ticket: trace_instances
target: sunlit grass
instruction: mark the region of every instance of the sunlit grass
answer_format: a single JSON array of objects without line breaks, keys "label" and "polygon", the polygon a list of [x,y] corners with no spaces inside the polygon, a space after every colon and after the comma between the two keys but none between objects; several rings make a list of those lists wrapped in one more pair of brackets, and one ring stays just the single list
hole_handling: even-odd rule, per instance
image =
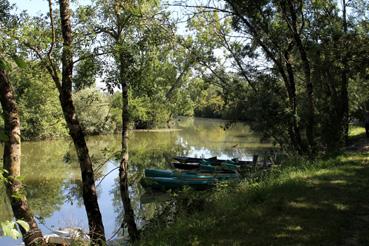
[{"label": "sunlit grass", "polygon": [[351,223],[357,223],[356,215],[357,211],[363,212],[362,203],[369,215],[369,208],[364,204],[369,204],[368,192],[369,188],[369,167],[365,164],[369,154],[347,153],[332,159],[312,163],[304,161],[292,160],[294,165],[286,165],[272,171],[261,180],[245,180],[235,187],[229,186],[211,193],[204,197],[202,208],[180,211],[175,223],[168,226],[160,225],[152,231],[145,231],[142,245],[174,245],[189,245],[193,243],[199,245],[217,245],[227,241],[231,246],[235,242],[245,245],[344,245],[347,238],[352,234],[362,235],[360,239],[361,245],[369,245],[369,239],[366,235],[366,229]]},{"label": "sunlit grass", "polygon": [[355,137],[365,134],[365,128],[361,126],[354,125],[350,125],[349,130],[349,136],[351,137]]}]

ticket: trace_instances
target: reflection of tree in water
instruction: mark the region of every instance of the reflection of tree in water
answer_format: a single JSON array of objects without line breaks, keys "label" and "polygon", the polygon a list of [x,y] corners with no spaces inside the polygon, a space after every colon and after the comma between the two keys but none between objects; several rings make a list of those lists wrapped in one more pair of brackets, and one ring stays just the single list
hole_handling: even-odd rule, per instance
[{"label": "reflection of tree in water", "polygon": [[[145,204],[141,202],[141,198],[145,191],[143,189],[139,183],[135,182],[130,184],[129,189],[129,194],[131,202],[132,207],[134,211],[135,219],[138,229],[142,227],[151,219],[155,217],[157,212],[162,205],[160,202],[154,202]],[[128,233],[126,225],[123,230],[119,230],[124,217],[124,211],[121,198],[120,196],[119,181],[120,180],[116,179],[115,184],[111,192],[113,196],[113,201],[114,211],[116,215],[115,228],[116,228],[113,233],[116,232],[115,238],[118,239],[127,238]]]},{"label": "reflection of tree in water", "polygon": [[162,133],[153,132],[149,133],[139,132],[135,132],[132,136],[130,140],[131,145],[130,152],[130,164],[133,166],[141,167],[159,166],[163,166],[167,162],[183,148],[183,147],[175,144],[178,137],[178,132]]},{"label": "reflection of tree in water", "polygon": [[51,216],[55,210],[59,210],[64,203],[65,198],[63,192],[64,184],[64,180],[68,177],[68,173],[71,173],[70,166],[63,162],[63,157],[68,149],[68,146],[65,141],[52,141],[52,145],[45,142],[39,142],[23,143],[22,166],[22,175],[24,178],[25,187],[29,204],[36,216],[43,218]]},{"label": "reflection of tree in water", "polygon": [[179,145],[184,146],[186,151],[179,154],[184,155],[196,155],[199,157],[204,156],[208,157],[213,156],[222,156],[230,158],[243,158],[257,154],[261,155],[265,152],[271,150],[272,146],[269,142],[263,143],[260,142],[260,137],[254,134],[245,124],[239,123],[235,123],[226,128],[226,121],[221,120],[197,119],[183,119],[178,123],[179,127],[185,127],[185,129],[180,132],[176,144]]},{"label": "reflection of tree in water", "polygon": [[36,180],[26,180],[26,187],[27,197],[29,201],[30,206],[37,217],[41,217],[43,218],[51,216],[53,212],[59,210],[64,203],[63,186],[63,179],[59,178],[54,179]]},{"label": "reflection of tree in water", "polygon": [[[130,154],[129,177],[129,194],[130,200],[135,216],[135,221],[138,227],[139,228],[143,226],[146,221],[154,216],[156,208],[157,204],[142,204],[140,200],[144,191],[139,182],[143,176],[144,168],[151,167],[149,166],[166,167],[167,162],[180,151],[182,151],[182,146],[178,146],[172,143],[173,139],[171,141],[165,142],[161,142],[158,149],[154,142],[151,146],[149,141],[135,145],[131,148]],[[124,217],[124,211],[120,194],[119,178],[116,178],[114,188],[110,191],[113,196],[113,203],[115,214],[117,214],[116,221],[116,231],[120,228]],[[117,236],[119,238],[127,235],[127,230],[125,226],[124,231],[120,230]]]},{"label": "reflection of tree in water", "polygon": [[69,179],[71,180],[66,180],[66,181],[63,186],[64,186],[63,190],[64,190],[65,197],[65,201],[70,203],[72,205],[76,203],[77,203],[78,206],[83,206],[82,189],[82,183],[81,179]]}]

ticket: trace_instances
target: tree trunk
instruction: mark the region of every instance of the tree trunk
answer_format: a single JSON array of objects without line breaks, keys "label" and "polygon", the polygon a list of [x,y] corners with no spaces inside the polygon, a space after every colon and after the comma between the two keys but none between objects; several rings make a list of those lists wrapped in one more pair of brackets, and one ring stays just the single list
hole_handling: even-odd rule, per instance
[{"label": "tree trunk", "polygon": [[59,97],[65,119],[75,146],[80,165],[82,179],[83,193],[83,199],[87,214],[91,239],[93,245],[105,245],[106,243],[104,228],[98,202],[91,158],[90,157],[84,134],[76,114],[72,98],[72,76],[73,66],[72,37],[71,18],[70,13],[69,0],[59,0],[60,7],[61,25],[62,32],[64,43],[63,42],[62,65],[62,84]]},{"label": "tree trunk", "polygon": [[[341,113],[340,111],[341,123],[342,131],[344,143],[347,143],[348,139],[348,135],[349,113],[349,108],[348,87],[348,71],[347,52],[341,52],[343,56],[342,58],[342,62],[343,66],[341,77],[342,77],[341,88]],[[342,0],[343,16],[343,28],[344,36],[343,41],[347,40],[346,39],[347,32],[348,28],[347,29],[346,10],[346,1]],[[345,43],[343,43],[342,47],[343,51],[346,51],[346,47],[347,47]]]},{"label": "tree trunk", "polygon": [[180,73],[176,80],[172,86],[167,92],[165,96],[166,99],[169,100],[172,98],[173,94],[174,93],[176,89],[178,89],[183,81],[182,81],[184,76],[189,72],[191,66],[191,62],[189,61],[187,61],[183,69]]},{"label": "tree trunk", "polygon": [[[297,150],[302,152],[306,151],[306,145],[302,142],[301,137],[300,129],[297,122],[296,101],[296,92],[293,72],[291,64],[289,64],[286,58],[287,62],[283,63],[278,57],[277,52],[274,52],[273,49],[278,50],[282,53],[281,47],[275,43],[273,39],[269,41],[275,46],[270,49],[268,43],[264,42],[261,37],[257,28],[242,15],[239,11],[240,8],[232,1],[225,1],[230,5],[233,10],[235,15],[246,25],[250,33],[255,40],[261,47],[267,57],[274,63],[284,82],[289,98],[289,102],[291,110],[295,112],[291,121],[288,126],[289,136],[291,144],[297,143],[295,144],[299,146],[294,146]],[[287,67],[287,75],[286,73],[284,65]],[[268,34],[267,28],[264,32]],[[291,74],[293,79],[291,81]],[[286,56],[286,53],[282,54]]]},{"label": "tree trunk", "polygon": [[[120,187],[121,197],[124,208],[124,221],[127,226],[130,237],[132,241],[136,241],[139,237],[139,233],[135,222],[134,213],[131,203],[129,195],[128,186],[128,163],[129,159],[128,144],[128,134],[129,112],[128,85],[126,81],[125,72],[125,61],[126,57],[123,51],[120,56],[120,81],[122,88],[122,101],[123,105],[122,114],[122,156],[119,169]],[[122,228],[124,224],[123,222]]]},{"label": "tree trunk", "polygon": [[295,145],[293,147],[297,150],[299,154],[302,154],[305,150],[301,138],[300,127],[299,129],[297,118],[297,109],[296,92],[296,88],[295,79],[292,66],[290,62],[289,50],[284,53],[285,58],[286,62],[286,67],[288,78],[284,78],[286,88],[287,88],[289,100],[290,108],[292,111],[292,121],[290,124],[290,131],[292,136],[290,137],[293,141],[291,142]]},{"label": "tree trunk", "polygon": [[300,54],[302,64],[305,80],[307,99],[307,114],[306,129],[306,133],[307,139],[311,149],[311,156],[312,158],[315,151],[316,144],[315,143],[315,109],[314,102],[313,85],[311,77],[310,61],[309,60],[304,46],[302,42],[300,34],[297,28],[297,20],[296,11],[292,2],[288,1],[291,18],[291,22],[289,26],[298,49]]},{"label": "tree trunk", "polygon": [[38,227],[36,222],[30,209],[26,198],[23,194],[23,187],[22,183],[19,179],[21,166],[21,139],[19,115],[14,93],[9,82],[5,72],[0,68],[0,100],[3,111],[4,126],[7,139],[4,145],[4,152],[3,156],[4,168],[7,172],[4,176],[8,179],[5,184],[8,196],[10,200],[14,216],[18,220],[22,220],[28,223],[31,229],[27,232],[21,227],[20,228],[25,245],[45,245],[42,233]]}]

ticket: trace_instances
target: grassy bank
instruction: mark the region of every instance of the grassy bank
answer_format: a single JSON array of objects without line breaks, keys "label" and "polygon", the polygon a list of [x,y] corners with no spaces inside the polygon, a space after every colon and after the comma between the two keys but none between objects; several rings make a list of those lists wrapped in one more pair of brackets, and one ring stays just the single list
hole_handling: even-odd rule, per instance
[{"label": "grassy bank", "polygon": [[223,188],[207,195],[197,208],[193,207],[189,211],[181,210],[174,223],[157,226],[144,233],[142,245],[209,245],[213,244],[232,245],[369,245],[369,153],[356,150],[347,152],[332,159],[312,163],[296,160],[291,163],[285,163],[283,167],[275,169],[268,175],[260,180],[245,181],[234,187]]}]

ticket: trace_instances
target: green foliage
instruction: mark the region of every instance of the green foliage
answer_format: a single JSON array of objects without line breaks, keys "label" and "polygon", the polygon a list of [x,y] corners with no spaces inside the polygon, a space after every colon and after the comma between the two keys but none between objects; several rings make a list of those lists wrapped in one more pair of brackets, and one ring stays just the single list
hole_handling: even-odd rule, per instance
[{"label": "green foliage", "polygon": [[[287,151],[296,151],[308,153],[314,151],[311,142],[315,142],[319,150],[323,152],[334,151],[344,145],[347,134],[347,105],[350,105],[352,116],[361,119],[367,110],[368,102],[366,90],[367,70],[363,63],[368,55],[368,51],[363,49],[369,44],[369,39],[364,30],[368,30],[365,18],[356,3],[348,3],[350,9],[347,13],[348,30],[344,29],[344,20],[341,10],[334,1],[317,1],[300,5],[295,1],[249,1],[227,0],[225,6],[214,2],[208,4],[215,8],[224,8],[231,13],[230,17],[222,16],[222,12],[208,11],[199,7],[199,12],[189,23],[189,28],[193,32],[192,39],[202,47],[201,64],[198,69],[202,74],[205,82],[211,84],[220,97],[217,104],[208,100],[213,105],[208,107],[200,100],[195,107],[196,115],[213,115],[238,120],[246,120],[252,123],[253,129],[266,137],[271,137]],[[220,47],[224,55],[220,57],[213,51]],[[344,77],[348,77],[349,100],[345,99],[347,94],[347,86]],[[207,90],[196,96],[200,98],[211,91]],[[307,137],[313,128],[313,139]],[[314,116],[314,122],[310,123],[310,118]]]},{"label": "green foliage", "polygon": [[14,55],[12,58],[13,58],[13,60],[19,68],[24,69],[27,67],[27,63],[26,62],[22,57]]},{"label": "green foliage", "polygon": [[51,80],[49,74],[38,65],[32,62],[27,62],[27,66],[20,69],[14,69],[10,74],[10,79],[15,89],[20,115],[22,135],[23,139],[45,139],[66,136],[67,133],[57,93],[54,84]]},{"label": "green foliage", "polygon": [[[162,102],[160,97],[133,97],[130,93],[129,106],[129,110],[131,125],[133,128],[140,129],[147,129],[156,128],[167,127],[167,121],[171,118],[170,114],[170,110],[167,105]],[[116,131],[120,131],[122,126],[122,109],[121,94],[122,93],[118,92],[113,94],[111,101],[111,114],[112,120],[116,126]]]},{"label": "green foliage", "polygon": [[13,7],[9,2],[8,0],[0,0],[0,23],[6,22],[10,17],[10,12]]},{"label": "green foliage", "polygon": [[92,54],[85,54],[88,58],[85,59],[79,62],[75,68],[75,74],[76,74],[73,79],[74,90],[78,91],[87,88],[96,86],[95,82],[96,76],[100,68],[99,60]]},{"label": "green foliage", "polygon": [[225,104],[223,96],[223,91],[217,86],[211,83],[208,83],[201,79],[191,81],[190,88],[189,87],[191,98],[193,101],[193,107],[194,115],[199,117],[216,118],[221,118],[223,115],[225,110],[224,109]]},{"label": "green foliage", "polygon": [[0,181],[1,183],[6,181],[6,180],[4,176],[5,169],[4,171],[1,167],[0,169]]},{"label": "green foliage", "polygon": [[15,221],[8,221],[0,222],[0,227],[4,236],[6,236],[10,237],[14,239],[18,239],[22,237],[22,235],[19,230],[15,229],[17,225],[21,227],[23,230],[28,231],[29,231],[30,227],[29,227],[28,223],[22,220],[17,220]]},{"label": "green foliage", "polygon": [[100,91],[94,88],[87,88],[79,91],[73,95],[73,98],[79,120],[86,134],[91,135],[111,133],[116,129],[116,125],[113,121],[111,114],[110,98],[106,95],[105,95]]},{"label": "green foliage", "polygon": [[369,93],[365,90],[362,89],[365,88],[369,87],[369,80],[367,79],[369,72],[368,68],[364,73],[365,74],[357,74],[350,82],[349,88],[351,100],[350,103],[350,107],[351,115],[355,118],[362,122],[364,122],[366,113],[369,112]]},{"label": "green foliage", "polygon": [[[105,49],[114,62],[107,58],[104,64],[105,81],[110,91],[115,87],[121,88],[123,83],[127,83],[129,91],[129,108],[131,125],[137,128],[145,128],[166,127],[171,119],[180,114],[192,115],[192,102],[189,98],[189,94],[185,89],[188,84],[188,75],[193,64],[196,59],[196,55],[192,48],[192,43],[190,39],[185,40],[174,35],[174,26],[169,18],[169,12],[162,8],[158,1],[146,1],[126,3],[97,1],[95,7],[99,17],[95,24],[102,33],[107,44]],[[118,109],[114,109],[114,115],[120,114]],[[116,35],[111,35],[110,30],[115,30]],[[133,13],[141,13],[136,15]]]},{"label": "green foliage", "polygon": [[10,66],[8,62],[4,59],[1,59],[0,57],[0,69],[4,70],[8,70]]},{"label": "green foliage", "polygon": [[[2,142],[6,142],[8,140],[8,136],[4,133],[2,129],[0,129],[0,144]],[[0,125],[1,127],[1,123]]]}]

